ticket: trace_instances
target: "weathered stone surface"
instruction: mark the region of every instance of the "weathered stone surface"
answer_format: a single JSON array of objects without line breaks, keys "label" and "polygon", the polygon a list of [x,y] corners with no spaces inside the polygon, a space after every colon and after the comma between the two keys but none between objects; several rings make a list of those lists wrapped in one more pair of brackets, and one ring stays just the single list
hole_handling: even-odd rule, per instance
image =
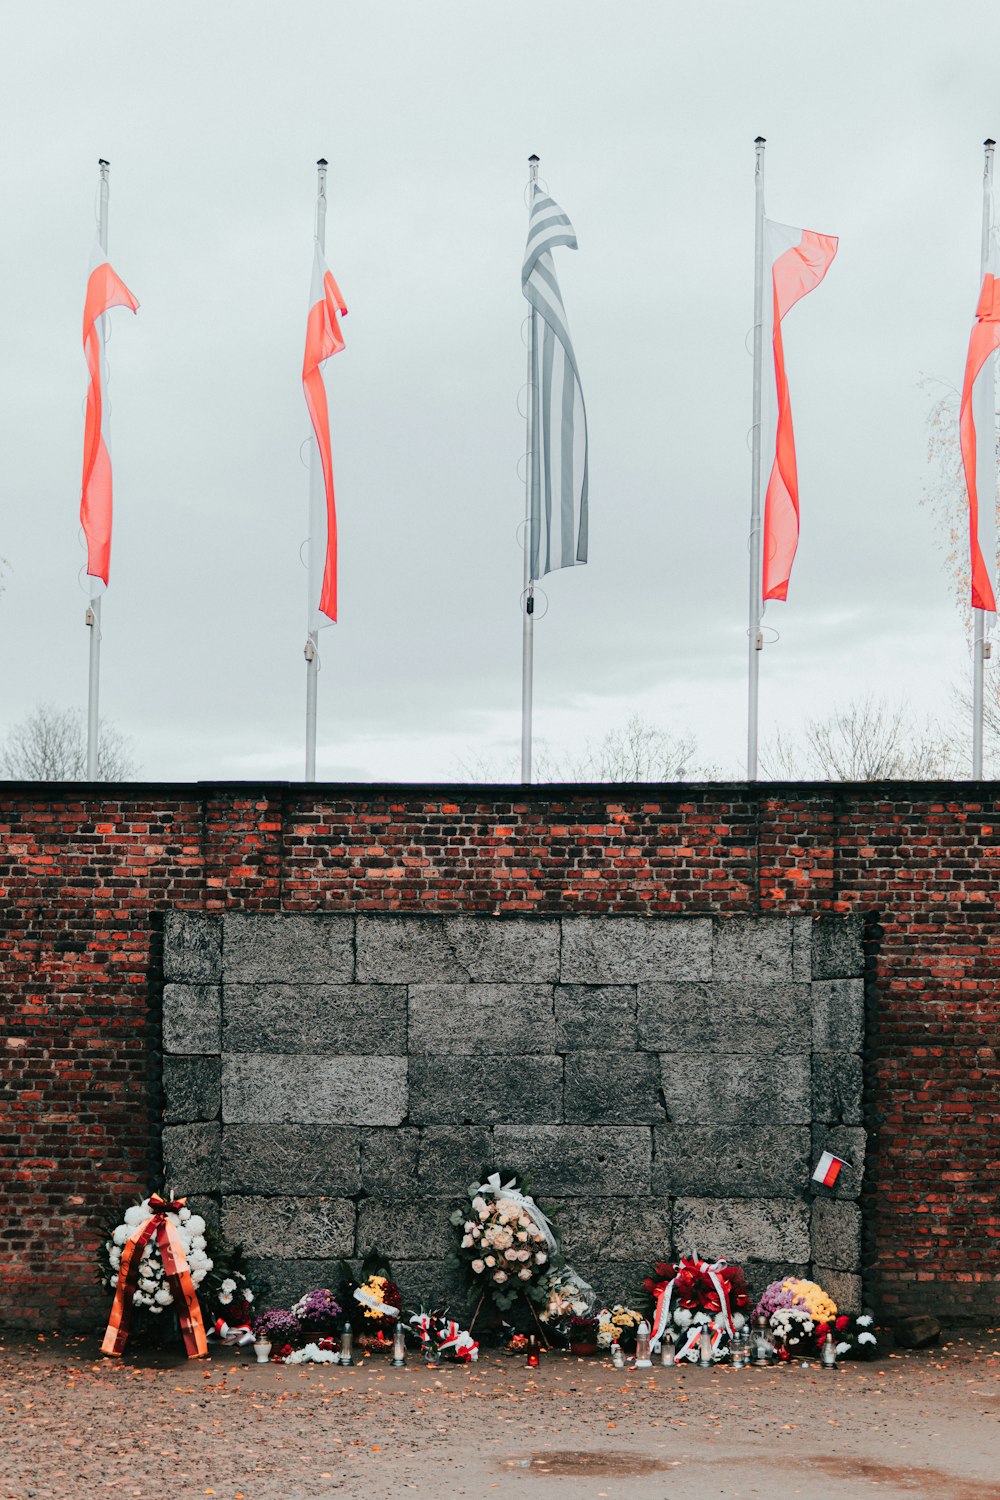
[{"label": "weathered stone surface", "polygon": [[674,1205],[674,1235],[677,1246],[711,1247],[713,1255],[756,1259],[808,1261],[810,1252],[809,1229],[809,1211],[806,1204],[785,1199],[719,1199],[679,1198]]},{"label": "weathered stone surface", "polygon": [[640,1052],[573,1052],[566,1056],[563,1118],[567,1123],[580,1122],[586,1124],[633,1124],[654,1123],[666,1119],[666,1114],[660,1095],[660,1077],[659,1060],[655,1054]]},{"label": "weathered stone surface", "polygon": [[815,1122],[859,1125],[863,1118],[862,1092],[863,1088],[862,1063],[860,1057],[849,1053],[837,1052],[814,1052],[812,1058],[812,1117]]},{"label": "weathered stone surface", "polygon": [[219,1115],[220,1101],[220,1062],[218,1057],[163,1057],[163,1086],[165,1102],[164,1119],[167,1124],[212,1120]]},{"label": "weathered stone surface", "polygon": [[813,1051],[838,1051],[859,1053],[863,1050],[865,1033],[863,980],[856,979],[814,982],[811,987]]},{"label": "weathered stone surface", "polygon": [[808,1051],[811,1044],[810,986],[803,984],[779,982],[767,983],[730,982],[645,984],[638,986],[638,1028],[641,1045],[663,1052],[753,1053],[760,1057]]},{"label": "weathered stone surface", "polygon": [[705,1053],[671,1053],[662,1055],[662,1081],[669,1119],[674,1122],[722,1123],[743,1121],[764,1124],[808,1124],[811,1117],[810,1057],[785,1055],[764,1069],[747,1061],[747,1057]]},{"label": "weathered stone surface", "polygon": [[[558,1230],[564,1252],[574,1266],[581,1262],[591,1262],[599,1265],[606,1261],[644,1261],[649,1264],[658,1259],[669,1258],[672,1235],[671,1202],[669,1198],[640,1196],[620,1199],[605,1198],[595,1201],[581,1198],[561,1204],[558,1216]],[[603,1282],[600,1278],[595,1287],[601,1296],[605,1295]]]},{"label": "weathered stone surface", "polygon": [[792,977],[795,981],[809,983],[812,978],[812,935],[813,919],[809,916],[797,916],[789,919],[792,927]]},{"label": "weathered stone surface", "polygon": [[560,926],[558,918],[484,918],[480,916],[457,916],[444,919],[447,936],[459,961],[463,965],[472,981],[505,983],[554,982],[559,974]]},{"label": "weathered stone surface", "polygon": [[860,1275],[852,1274],[830,1267],[814,1264],[812,1277],[835,1300],[839,1313],[859,1313],[862,1309],[862,1283]]},{"label": "weathered stone surface", "polygon": [[165,1181],[171,1194],[185,1196],[201,1192],[210,1193],[219,1192],[219,1155],[221,1135],[221,1126],[217,1120],[208,1122],[167,1126],[162,1131],[162,1143]]},{"label": "weathered stone surface", "polygon": [[902,1348],[920,1348],[934,1345],[939,1341],[942,1330],[941,1324],[935,1316],[923,1314],[903,1316],[894,1325],[894,1335],[896,1343]]},{"label": "weathered stone surface", "polygon": [[248,1246],[247,1273],[256,1298],[256,1305],[259,1309],[290,1308],[309,1290],[319,1287],[325,1287],[336,1291],[340,1281],[340,1257],[300,1259],[270,1258],[254,1255],[252,1246]]},{"label": "weathered stone surface", "polygon": [[574,1263],[574,1268],[598,1291],[602,1304],[612,1305],[619,1303],[633,1307],[642,1291],[642,1280],[650,1274],[651,1268],[649,1261],[632,1260],[628,1261],[581,1260]]},{"label": "weathered stone surface", "polygon": [[164,976],[166,981],[181,983],[216,983],[221,977],[221,924],[218,918],[187,912],[172,911],[166,914],[164,938]]},{"label": "weathered stone surface", "polygon": [[808,1126],[665,1124],[655,1128],[652,1188],[657,1193],[684,1196],[719,1197],[799,1197],[809,1179],[810,1130]]},{"label": "weathered stone surface", "polygon": [[410,1255],[418,1248],[423,1257],[430,1259],[448,1255],[456,1246],[455,1229],[450,1223],[450,1215],[456,1205],[453,1197],[412,1196],[407,1200],[366,1198],[359,1204],[357,1228],[357,1255],[362,1256],[376,1249],[391,1260]]},{"label": "weathered stone surface", "polygon": [[822,916],[813,923],[812,940],[812,975],[814,979],[825,980],[860,977],[864,973],[863,932],[863,920],[859,917]]},{"label": "weathered stone surface", "polygon": [[163,1001],[163,1046],[165,1052],[180,1054],[218,1054],[221,1050],[221,993],[219,985],[170,983],[164,986]]},{"label": "weathered stone surface", "polygon": [[739,1260],[742,1270],[743,1268],[752,1306],[756,1304],[764,1290],[775,1281],[790,1277],[809,1279],[810,1267],[806,1260],[794,1262],[784,1258],[774,1260],[749,1256]]},{"label": "weathered stone surface", "polygon": [[284,1124],[227,1124],[222,1137],[221,1186],[225,1194],[329,1196],[355,1194],[363,1184],[359,1168],[359,1131],[348,1126]]},{"label": "weathered stone surface", "polygon": [[[456,1268],[449,1266],[446,1260],[411,1260],[393,1257],[393,1268],[399,1283],[405,1290],[405,1302],[408,1307],[421,1308],[448,1307],[452,1316],[463,1319],[466,1327],[476,1302],[471,1300],[460,1273]],[[477,1334],[481,1331],[477,1324]]]},{"label": "weathered stone surface", "polygon": [[560,985],[554,989],[556,1019],[555,1050],[561,1053],[577,1050],[592,1050],[633,1051],[639,1046],[636,1019],[636,985],[610,985],[594,986]]},{"label": "weathered stone surface", "polygon": [[487,1126],[428,1126],[421,1133],[419,1156],[419,1183],[421,1191],[430,1195],[451,1194],[462,1197],[471,1182],[483,1180],[480,1175],[487,1164],[493,1162],[492,1132]]},{"label": "weathered stone surface", "polygon": [[361,1131],[361,1181],[367,1194],[380,1198],[404,1198],[412,1195],[418,1182],[420,1149],[420,1132],[417,1128],[402,1126],[394,1128],[374,1128]]},{"label": "weathered stone surface", "polygon": [[404,1054],[407,1047],[406,991],[404,986],[247,984],[227,982],[223,988],[224,1047],[230,1052],[368,1055],[374,1046],[391,1055]]},{"label": "weathered stone surface", "polygon": [[561,1057],[456,1057],[427,1055],[409,1058],[409,1117],[417,1125],[475,1123],[488,1124],[498,1121],[531,1122],[556,1122],[562,1117],[563,1061]]},{"label": "weathered stone surface", "polygon": [[811,1260],[840,1271],[858,1273],[861,1262],[861,1215],[856,1203],[816,1199],[813,1203],[811,1213]]},{"label": "weathered stone surface", "polygon": [[626,984],[644,981],[708,979],[711,974],[712,922],[706,918],[572,917],[563,919],[561,976],[562,983],[605,984]]},{"label": "weathered stone surface", "polygon": [[553,1054],[555,1028],[552,985],[481,984],[409,985],[408,1036],[410,1055],[424,1053],[462,1055],[505,1055]]},{"label": "weathered stone surface", "polygon": [[863,1127],[841,1125],[833,1126],[817,1123],[812,1125],[812,1167],[814,1168],[824,1150],[829,1150],[846,1162],[833,1189],[812,1183],[812,1189],[817,1199],[855,1200],[859,1198],[864,1177],[867,1134]]},{"label": "weathered stone surface", "polygon": [[714,923],[712,954],[712,977],[716,980],[732,980],[747,983],[765,983],[793,980],[792,928],[787,918],[733,917],[721,919]]},{"label": "weathered stone surface", "polygon": [[534,1195],[542,1200],[546,1195],[562,1197],[623,1196],[650,1192],[651,1130],[644,1126],[497,1125],[494,1130],[494,1152],[497,1163],[513,1166],[530,1179]]},{"label": "weathered stone surface", "polygon": [[402,1057],[327,1057],[226,1054],[223,1064],[223,1120],[228,1123],[277,1123],[391,1125],[400,1124],[407,1114],[406,1058]]},{"label": "weathered stone surface", "polygon": [[228,982],[330,984],[354,979],[354,918],[349,916],[306,915],[283,912],[271,914],[228,913],[224,918],[223,941],[224,978]]},{"label": "weathered stone surface", "polygon": [[355,1210],[352,1201],[335,1197],[284,1197],[224,1196],[223,1200],[222,1223],[224,1237],[258,1257],[290,1260],[304,1258],[327,1258],[350,1255],[354,1248]]},{"label": "weathered stone surface", "polygon": [[357,917],[357,980],[381,983],[460,983],[469,981],[470,975],[467,965],[456,951],[455,940],[444,917],[383,916]]}]

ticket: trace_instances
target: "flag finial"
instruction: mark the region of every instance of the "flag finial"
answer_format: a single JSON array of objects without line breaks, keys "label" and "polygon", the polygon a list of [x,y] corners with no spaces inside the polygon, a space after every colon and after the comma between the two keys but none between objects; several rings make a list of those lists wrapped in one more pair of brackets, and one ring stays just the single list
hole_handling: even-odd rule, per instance
[{"label": "flag finial", "polygon": [[755,138],[754,144],[759,146],[760,145],[766,144],[766,138],[760,135]]},{"label": "flag finial", "polygon": [[99,167],[108,167],[110,164],[108,160],[103,158],[99,158]]},{"label": "flag finial", "polygon": [[319,158],[316,164],[320,167],[324,167],[328,166],[328,161],[324,158]]},{"label": "flag finial", "polygon": [[529,163],[538,162],[540,159],[537,154],[532,153],[528,159]]}]

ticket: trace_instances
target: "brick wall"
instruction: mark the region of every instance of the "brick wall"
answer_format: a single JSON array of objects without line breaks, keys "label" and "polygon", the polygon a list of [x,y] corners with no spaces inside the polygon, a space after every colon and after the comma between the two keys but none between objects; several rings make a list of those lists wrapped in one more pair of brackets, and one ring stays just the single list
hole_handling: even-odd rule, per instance
[{"label": "brick wall", "polygon": [[0,1319],[41,1326],[92,1319],[98,1305],[90,1256],[102,1218],[159,1170],[163,918],[166,912],[395,912],[571,915],[858,915],[866,918],[868,1168],[863,1198],[866,1250],[884,1311],[922,1307],[994,1318],[1000,1313],[996,1182],[1000,1163],[997,963],[1000,947],[995,870],[1000,851],[999,788],[925,785],[485,788],[237,786],[40,787],[5,784],[0,795],[0,977],[3,999],[5,1086],[0,1101]]}]

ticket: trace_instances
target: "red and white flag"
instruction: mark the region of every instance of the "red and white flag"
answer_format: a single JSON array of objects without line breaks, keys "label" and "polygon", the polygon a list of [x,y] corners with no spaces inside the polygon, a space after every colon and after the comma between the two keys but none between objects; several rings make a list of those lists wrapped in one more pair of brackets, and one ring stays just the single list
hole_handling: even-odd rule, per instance
[{"label": "red and white flag", "polygon": [[107,587],[109,577],[112,524],[112,477],[109,409],[107,399],[107,375],[105,355],[105,317],[113,306],[126,306],[134,313],[138,308],[138,302],[112,268],[99,242],[95,242],[91,257],[83,323],[83,344],[90,376],[86,405],[83,472],[80,518],[87,542],[87,573],[93,581],[96,592],[98,579]]},{"label": "red and white flag", "polygon": [[[837,251],[838,238],[769,221],[765,221],[765,265],[770,271],[772,312],[769,320],[772,333],[774,381],[765,376],[765,400],[763,404],[762,463],[771,462],[764,507],[762,600],[786,599],[790,574],[799,536],[799,495],[793,427],[782,337],[782,320],[792,307],[822,281]],[[765,312],[765,335],[769,323]]]},{"label": "red and white flag", "polygon": [[829,1187],[834,1186],[842,1168],[847,1163],[842,1159],[828,1151],[824,1151],[821,1156],[812,1175],[813,1180]]},{"label": "red and white flag", "polygon": [[317,239],[315,251],[302,381],[320,461],[311,465],[309,553],[310,590],[309,597],[309,629],[337,620],[337,532],[327,396],[322,369],[323,363],[345,347],[338,316],[346,316],[347,310],[336,282],[328,268]]},{"label": "red and white flag", "polygon": [[969,345],[960,406],[960,443],[969,504],[972,607],[996,615],[996,511],[997,465],[995,377],[996,353],[1000,345],[1000,252],[993,236]]}]

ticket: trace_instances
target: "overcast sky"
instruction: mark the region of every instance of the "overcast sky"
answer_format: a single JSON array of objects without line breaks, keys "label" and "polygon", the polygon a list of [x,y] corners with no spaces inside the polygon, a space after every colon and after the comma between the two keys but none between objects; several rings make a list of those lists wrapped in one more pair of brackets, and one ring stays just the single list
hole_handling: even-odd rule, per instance
[{"label": "overcast sky", "polygon": [[300,777],[303,763],[306,473],[299,450],[310,429],[300,384],[318,156],[330,159],[327,257],[349,305],[345,351],[327,366],[341,540],[341,623],[323,632],[318,770],[325,779],[453,778],[460,761],[510,756],[519,734],[521,449],[523,191],[529,152],[577,230],[580,250],[556,255],[590,417],[590,564],[546,579],[549,613],[536,629],[536,730],[541,739],[572,750],[638,711],[668,730],[693,732],[703,757],[731,776],[743,769],[753,254],[753,137],[766,135],[768,215],[841,238],[826,282],[789,317],[785,338],[799,457],[803,531],[788,601],[766,613],[781,640],[763,653],[761,715],[765,736],[862,692],[908,697],[920,712],[943,710],[968,661],[936,519],[919,501],[926,475],[927,376],[959,386],[978,285],[983,137],[1000,135],[1000,10],[992,3],[647,3],[534,0],[205,5],[2,1],[1,82],[4,328],[0,359],[0,554],[9,562],[0,609],[0,735],[41,700],[84,706],[88,650],[78,514],[85,378],[80,328],[100,155],[111,159],[110,260],[142,303],[137,316],[116,312],[110,348],[116,512],[110,589],[104,604],[102,711],[132,737],[146,778]]}]

